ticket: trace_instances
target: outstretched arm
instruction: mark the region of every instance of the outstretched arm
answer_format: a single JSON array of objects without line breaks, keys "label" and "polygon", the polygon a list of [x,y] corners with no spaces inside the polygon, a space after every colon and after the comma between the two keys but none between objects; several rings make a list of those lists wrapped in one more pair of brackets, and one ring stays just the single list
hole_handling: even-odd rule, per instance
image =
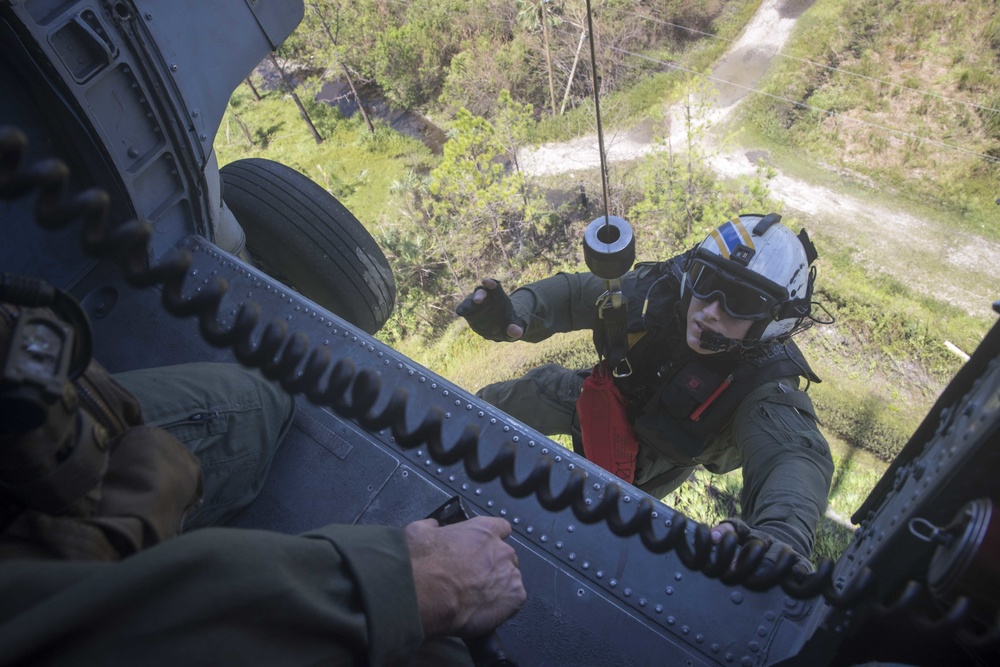
[{"label": "outstretched arm", "polygon": [[721,535],[728,530],[735,530],[743,541],[748,537],[759,537],[769,542],[778,541],[771,547],[769,556],[773,557],[783,544],[792,548],[806,565],[812,552],[815,533],[819,521],[823,518],[831,485],[834,467],[827,442],[819,431],[810,402],[804,392],[775,390],[773,394],[761,400],[753,400],[753,395],[741,405],[734,418],[734,434],[742,459],[744,484],[742,494],[742,521],[726,522],[713,530]]},{"label": "outstretched arm", "polygon": [[596,300],[605,290],[603,281],[590,273],[559,273],[517,289],[508,296],[494,279],[485,279],[457,309],[458,314],[467,318],[474,329],[486,338],[493,340],[522,340],[539,343],[554,334],[592,328],[596,312]]},{"label": "outstretched arm", "polygon": [[472,293],[462,301],[456,309],[456,313],[466,319],[472,329],[484,338],[500,342],[518,340],[523,336],[526,320],[518,315],[509,296],[502,287],[499,281],[488,278],[482,280]]}]

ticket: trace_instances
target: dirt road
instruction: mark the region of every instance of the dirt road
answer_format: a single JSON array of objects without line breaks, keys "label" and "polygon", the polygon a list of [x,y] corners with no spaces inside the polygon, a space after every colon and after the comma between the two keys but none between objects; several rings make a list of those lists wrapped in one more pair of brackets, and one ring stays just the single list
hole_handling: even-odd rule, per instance
[{"label": "dirt road", "polygon": [[[874,191],[865,200],[804,181],[779,169],[769,184],[773,197],[784,205],[784,212],[801,220],[822,248],[823,240],[854,253],[855,260],[870,270],[874,281],[881,275],[889,275],[926,294],[933,295],[977,315],[987,314],[1000,293],[996,277],[1000,272],[1000,245],[969,234],[951,230],[945,221],[913,216],[893,205],[891,198]],[[742,102],[785,45],[799,16],[812,5],[813,0],[764,0],[755,16],[716,67],[710,79],[716,89],[705,101],[710,110],[704,116],[708,134]],[[522,166],[531,174],[542,176],[599,168],[599,153],[596,136],[588,136],[564,143],[543,145],[519,156]],[[605,137],[608,160],[612,162],[637,159],[654,150],[647,122],[630,132]],[[769,160],[766,153],[750,145],[718,153],[710,162],[720,175],[731,177],[753,173],[758,160]],[[683,126],[675,109],[668,110],[673,144],[678,145]],[[921,269],[944,265],[945,271]]]}]

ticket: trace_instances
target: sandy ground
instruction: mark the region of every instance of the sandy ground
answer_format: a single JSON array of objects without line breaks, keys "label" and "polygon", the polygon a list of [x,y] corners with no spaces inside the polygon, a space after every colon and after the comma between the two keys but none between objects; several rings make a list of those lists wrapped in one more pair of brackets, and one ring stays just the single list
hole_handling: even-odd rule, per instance
[{"label": "sandy ground", "polygon": [[[774,197],[785,205],[785,213],[796,213],[821,247],[824,237],[842,248],[853,249],[857,261],[871,270],[874,281],[881,274],[889,275],[926,294],[935,295],[978,316],[990,312],[992,302],[1000,298],[1000,283],[995,279],[1000,270],[1000,245],[965,233],[952,231],[944,221],[911,216],[893,205],[891,197],[875,195],[865,201],[826,187],[818,186],[781,171],[768,183]],[[812,4],[812,0],[765,0],[743,33],[711,74],[715,90],[704,102],[709,108],[704,120],[708,134],[738,106],[784,46],[800,14]],[[520,155],[521,164],[530,174],[545,176],[599,167],[599,153],[596,136],[588,136],[564,143],[543,145]],[[647,122],[631,132],[604,137],[609,162],[634,160],[654,150]],[[767,161],[766,153],[749,146],[716,154],[710,162],[720,175],[731,177],[753,174],[757,160]],[[678,109],[668,109],[673,145],[679,145],[683,128]],[[920,270],[944,264],[946,271]]]}]

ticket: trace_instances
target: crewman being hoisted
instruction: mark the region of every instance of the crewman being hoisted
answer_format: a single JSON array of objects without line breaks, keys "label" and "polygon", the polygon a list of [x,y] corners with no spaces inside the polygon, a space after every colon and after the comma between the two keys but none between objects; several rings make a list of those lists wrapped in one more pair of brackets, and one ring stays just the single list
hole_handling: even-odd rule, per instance
[{"label": "crewman being hoisted", "polygon": [[[791,338],[817,321],[812,314],[816,251],[805,230],[796,235],[774,215],[742,215],[722,224],[690,251],[663,262],[640,263],[621,278],[622,297],[628,304],[626,326],[627,350],[620,362],[613,356],[600,315],[599,298],[608,291],[606,281],[593,273],[560,273],[506,294],[498,282],[488,278],[456,309],[477,333],[490,340],[539,342],[556,333],[593,328],[601,359],[609,361],[614,389],[623,398],[622,416],[637,440],[635,462],[610,470],[660,499],[680,486],[699,464],[716,474],[742,468],[744,481],[740,516],[728,518],[712,531],[717,542],[726,531],[738,533],[741,543],[753,536],[771,545],[773,558],[783,542],[793,548],[806,568],[817,523],[823,515],[834,469],[828,446],[818,427],[814,406],[799,381],[820,382]],[[589,432],[620,432],[619,424],[608,428],[606,412],[597,419],[584,387],[593,369],[574,370],[550,364],[533,369],[520,378],[483,387],[477,395],[546,435],[569,434],[587,458],[606,466],[615,459],[613,440],[587,437]]]}]

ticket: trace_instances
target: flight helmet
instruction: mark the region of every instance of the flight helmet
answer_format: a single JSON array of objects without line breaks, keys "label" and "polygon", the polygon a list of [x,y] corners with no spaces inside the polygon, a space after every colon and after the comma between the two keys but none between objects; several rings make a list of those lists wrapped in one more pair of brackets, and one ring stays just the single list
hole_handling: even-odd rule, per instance
[{"label": "flight helmet", "polygon": [[681,290],[682,297],[696,297],[705,301],[718,299],[723,310],[734,318],[754,321],[747,335],[742,341],[731,341],[718,336],[703,337],[701,345],[707,349],[750,348],[773,341],[781,341],[809,326],[815,268],[810,266],[818,255],[804,229],[797,236],[780,221],[780,215],[772,213],[767,215],[750,214],[737,217],[720,225],[689,253],[685,266]]}]

